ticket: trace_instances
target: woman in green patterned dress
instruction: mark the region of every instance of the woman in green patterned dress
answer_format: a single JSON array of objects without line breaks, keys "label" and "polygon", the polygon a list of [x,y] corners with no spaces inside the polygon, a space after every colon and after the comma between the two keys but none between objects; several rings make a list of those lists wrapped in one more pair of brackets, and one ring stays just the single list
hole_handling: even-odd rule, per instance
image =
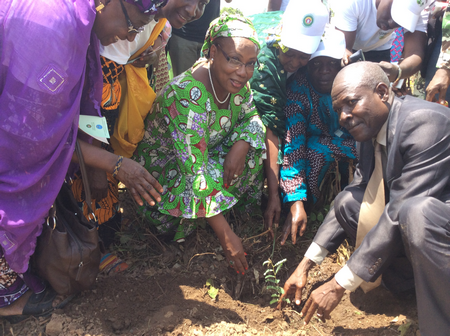
[{"label": "woman in green patterned dress", "polygon": [[163,186],[162,200],[154,208],[148,205],[141,208],[145,216],[161,232],[176,231],[174,241],[183,241],[185,236],[195,229],[195,218],[205,218],[217,234],[230,265],[243,274],[248,267],[240,239],[231,229],[223,214],[237,203],[246,195],[244,202],[248,204],[260,201],[262,182],[262,163],[265,156],[265,129],[255,108],[248,82],[256,66],[259,49],[256,33],[250,20],[242,17],[224,15],[212,22],[206,36],[202,51],[206,58],[200,60],[190,69],[177,77],[163,89],[154,104],[152,112],[147,118],[145,135],[134,156]]}]

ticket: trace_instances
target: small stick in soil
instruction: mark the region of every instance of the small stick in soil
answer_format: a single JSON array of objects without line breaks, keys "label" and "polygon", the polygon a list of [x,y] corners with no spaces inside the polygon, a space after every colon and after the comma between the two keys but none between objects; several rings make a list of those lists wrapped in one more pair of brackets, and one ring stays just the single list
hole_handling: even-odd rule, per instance
[{"label": "small stick in soil", "polygon": [[167,294],[165,292],[160,285],[156,279],[155,281],[156,283],[160,289],[162,293],[162,295],[163,295]]},{"label": "small stick in soil", "polygon": [[239,274],[237,278],[237,283],[234,292],[234,300],[238,300],[241,292],[241,289],[243,285],[242,277]]},{"label": "small stick in soil", "polygon": [[242,283],[239,294],[237,298],[238,299],[240,298],[244,288],[245,281],[246,279],[244,275],[243,278]]},{"label": "small stick in soil", "polygon": [[313,325],[315,324],[311,324],[318,333],[322,336],[325,336]]},{"label": "small stick in soil", "polygon": [[251,240],[249,239],[254,239],[267,234],[270,230],[268,230],[264,231],[264,232],[254,236],[247,238],[244,239],[244,241]]},{"label": "small stick in soil", "polygon": [[191,258],[188,263],[187,269],[189,269],[190,265],[191,262],[193,258],[204,255],[216,255],[215,253],[207,252],[206,253],[202,253],[196,254],[193,256]]},{"label": "small stick in soil", "polygon": [[163,252],[167,251],[166,250],[165,246],[164,246],[161,242],[150,230],[146,230],[146,232],[147,233],[143,234],[149,236],[159,244]]},{"label": "small stick in soil", "polygon": [[264,325],[264,330],[267,329],[269,330],[272,335],[273,333],[273,331],[269,328],[265,326]]}]

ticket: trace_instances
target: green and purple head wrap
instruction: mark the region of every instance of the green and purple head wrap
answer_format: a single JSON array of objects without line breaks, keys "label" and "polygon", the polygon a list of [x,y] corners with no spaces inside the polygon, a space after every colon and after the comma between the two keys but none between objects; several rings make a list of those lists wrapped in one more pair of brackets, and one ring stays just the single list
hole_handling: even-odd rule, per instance
[{"label": "green and purple head wrap", "polygon": [[150,15],[155,15],[160,7],[162,7],[166,5],[167,4],[168,0],[123,0],[138,7],[141,12]]},{"label": "green and purple head wrap", "polygon": [[203,55],[207,58],[209,58],[209,51],[215,40],[220,37],[241,37],[246,38],[250,40],[260,49],[260,44],[259,44],[256,31],[251,20],[242,16],[223,14],[223,15],[211,22],[210,26],[207,32],[205,37],[205,41],[202,47]]}]

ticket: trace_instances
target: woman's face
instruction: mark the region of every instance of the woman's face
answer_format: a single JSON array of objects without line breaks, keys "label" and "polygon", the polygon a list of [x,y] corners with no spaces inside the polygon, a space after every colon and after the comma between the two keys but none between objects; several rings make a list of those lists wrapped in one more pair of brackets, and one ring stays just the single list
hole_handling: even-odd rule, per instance
[{"label": "woman's face", "polygon": [[187,23],[191,22],[200,18],[203,14],[205,7],[209,2],[211,0],[169,0],[165,6],[160,9],[158,13],[157,18],[166,18],[172,26],[174,28],[179,29]]},{"label": "woman's face", "polygon": [[279,58],[280,62],[282,65],[284,70],[291,73],[295,72],[300,68],[304,66],[308,63],[309,60],[311,55],[292,49],[290,49],[285,53],[280,50],[279,51]]},{"label": "woman's face", "polygon": [[257,61],[258,47],[250,40],[246,38],[236,38],[227,37],[220,38],[211,46],[210,53],[210,58],[212,59],[211,70],[211,74],[214,79],[214,84],[217,91],[229,93],[238,93],[253,75],[255,65]]},{"label": "woman's face", "polygon": [[[128,33],[128,25],[129,27],[125,14],[125,10],[134,28],[140,28],[149,23],[151,19],[151,17],[139,11],[137,7],[122,0],[100,0],[105,6],[101,11],[101,13],[97,13],[93,29],[100,41],[104,46],[117,42],[119,40],[125,40],[132,41],[136,38],[136,33]],[[123,11],[122,4],[124,8]]]}]

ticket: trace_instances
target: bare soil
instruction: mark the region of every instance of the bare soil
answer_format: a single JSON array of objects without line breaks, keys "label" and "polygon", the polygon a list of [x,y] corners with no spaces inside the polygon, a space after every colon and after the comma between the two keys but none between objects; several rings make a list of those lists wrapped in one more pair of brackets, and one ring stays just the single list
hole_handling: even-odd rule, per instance
[{"label": "bare soil", "polygon": [[[234,229],[243,240],[250,268],[244,276],[238,274],[227,265],[223,252],[213,232],[207,227],[201,227],[182,244],[172,243],[167,239],[155,236],[142,219],[133,217],[134,206],[124,205],[127,226],[118,235],[120,240],[115,249],[131,266],[126,272],[112,275],[100,274],[94,289],[79,294],[68,306],[47,318],[31,318],[14,326],[4,321],[0,329],[0,335],[66,336],[153,335],[368,335],[386,335],[419,336],[415,299],[413,295],[397,297],[380,287],[365,295],[360,289],[353,293],[346,293],[342,301],[332,314],[332,319],[323,323],[315,317],[307,327],[299,316],[299,309],[289,306],[279,312],[269,305],[273,291],[266,288],[263,262],[271,256],[274,262],[287,258],[286,262],[277,275],[281,286],[299,263],[318,226],[310,226],[306,235],[295,246],[289,243],[282,247],[277,242],[274,246],[263,232],[262,218],[258,208],[252,215],[231,213],[228,218]],[[322,265],[311,269],[307,289],[303,294],[304,299],[314,289],[332,277],[340,267],[336,262],[337,254],[326,259]],[[214,300],[210,297],[206,283],[210,278],[219,292]]]}]

